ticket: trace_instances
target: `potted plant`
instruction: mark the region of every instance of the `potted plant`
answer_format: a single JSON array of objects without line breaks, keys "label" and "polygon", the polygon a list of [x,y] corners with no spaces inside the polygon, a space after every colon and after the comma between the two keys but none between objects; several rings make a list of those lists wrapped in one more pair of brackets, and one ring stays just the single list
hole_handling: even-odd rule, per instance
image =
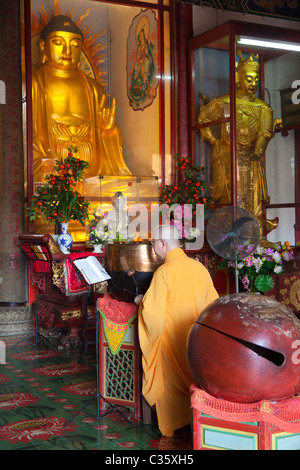
[{"label": "potted plant", "polygon": [[[239,277],[245,290],[249,292],[266,292],[270,290],[274,287],[274,281],[273,276],[283,274],[285,271],[285,267],[283,261],[289,261],[293,259],[293,255],[289,243],[285,242],[282,246],[279,242],[272,248],[266,248],[259,245],[252,254],[241,260],[239,260],[237,265],[239,272]],[[233,270],[235,267],[235,262],[223,259],[220,264],[220,269],[228,268]]]},{"label": "potted plant", "polygon": [[[53,172],[45,176],[46,183],[37,188],[36,193],[31,199],[31,204],[27,209],[30,220],[35,220],[39,213],[44,222],[53,223],[57,225],[61,223],[62,229],[62,235],[68,234],[68,225],[71,220],[79,221],[83,227],[88,213],[89,201],[83,201],[82,195],[76,190],[76,185],[83,180],[84,171],[89,165],[89,163],[72,156],[77,153],[77,148],[72,147],[68,149],[68,155],[65,159],[55,160],[55,164],[53,168]],[[68,252],[73,242],[65,241],[66,237],[61,237],[62,244],[58,243],[63,252]]]}]

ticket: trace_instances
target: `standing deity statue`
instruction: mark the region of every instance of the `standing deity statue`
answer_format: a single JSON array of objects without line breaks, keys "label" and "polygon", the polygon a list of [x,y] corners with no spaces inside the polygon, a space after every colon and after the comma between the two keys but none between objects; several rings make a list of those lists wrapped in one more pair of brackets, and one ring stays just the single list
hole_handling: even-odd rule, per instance
[{"label": "standing deity statue", "polygon": [[[240,60],[236,64],[236,146],[237,168],[237,205],[247,210],[255,216],[260,226],[261,243],[266,242],[265,234],[276,227],[278,223],[278,218],[271,220],[265,220],[265,205],[269,204],[270,199],[268,193],[265,171],[264,154],[269,142],[273,137],[276,126],[282,126],[282,121],[278,119],[274,120],[272,108],[264,101],[255,97],[258,85],[260,64],[256,61],[259,57],[252,54],[245,60],[239,50],[238,52]],[[204,127],[200,129],[201,136],[212,145],[212,176],[211,195],[216,203],[225,204],[231,204],[231,165],[230,142],[230,123],[222,123],[219,136],[211,127]],[[230,97],[228,93],[212,100],[201,106],[197,118],[198,125],[230,117]]]},{"label": "standing deity statue", "polygon": [[84,39],[82,31],[68,16],[59,15],[52,18],[42,31],[40,41],[41,61],[42,65],[32,73],[33,126],[33,172],[35,181],[44,181],[45,174],[51,172],[55,159],[65,158],[71,145],[78,148],[78,158],[88,162],[89,166],[85,173],[85,178],[99,174],[118,175],[128,175],[132,174],[124,162],[122,147],[123,143],[119,127],[115,124],[116,103],[114,98],[109,108],[104,90],[101,84],[79,70],[80,56]]}]

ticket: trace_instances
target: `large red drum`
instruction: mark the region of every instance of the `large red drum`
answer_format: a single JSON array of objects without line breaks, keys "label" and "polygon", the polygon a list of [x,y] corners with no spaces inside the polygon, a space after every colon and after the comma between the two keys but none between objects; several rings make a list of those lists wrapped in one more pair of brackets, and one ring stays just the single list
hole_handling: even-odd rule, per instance
[{"label": "large red drum", "polygon": [[300,321],[288,307],[266,296],[255,294],[242,293],[228,295],[218,299],[207,307],[192,327],[189,334],[187,346],[187,355],[189,366],[195,380],[196,385],[215,397],[239,403],[252,403],[263,399],[277,400],[293,396],[300,392]]}]

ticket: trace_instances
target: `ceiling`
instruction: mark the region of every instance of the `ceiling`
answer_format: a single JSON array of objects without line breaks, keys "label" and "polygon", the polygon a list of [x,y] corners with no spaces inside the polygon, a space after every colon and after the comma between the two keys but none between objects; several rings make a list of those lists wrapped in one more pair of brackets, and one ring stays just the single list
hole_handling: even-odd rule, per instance
[{"label": "ceiling", "polygon": [[296,21],[300,21],[300,0],[280,0],[282,1],[274,0],[183,0],[183,2],[196,5],[207,6],[227,11],[237,12],[257,15]]}]

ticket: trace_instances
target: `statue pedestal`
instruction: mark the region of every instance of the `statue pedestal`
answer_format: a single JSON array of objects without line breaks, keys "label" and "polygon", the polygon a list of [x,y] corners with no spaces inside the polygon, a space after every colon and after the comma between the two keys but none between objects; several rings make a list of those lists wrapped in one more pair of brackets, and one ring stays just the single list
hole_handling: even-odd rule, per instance
[{"label": "statue pedestal", "polygon": [[7,337],[20,336],[33,334],[33,314],[30,307],[19,307],[15,306],[13,307],[0,307],[0,339]]}]

